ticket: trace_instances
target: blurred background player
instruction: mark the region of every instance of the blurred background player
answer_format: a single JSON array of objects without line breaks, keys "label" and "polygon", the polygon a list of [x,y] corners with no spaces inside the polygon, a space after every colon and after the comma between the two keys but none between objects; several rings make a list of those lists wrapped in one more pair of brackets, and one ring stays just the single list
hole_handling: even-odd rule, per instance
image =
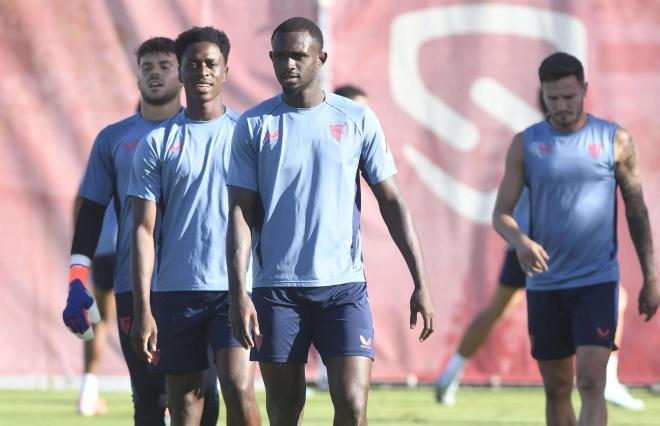
[{"label": "blurred background player", "polygon": [[[118,228],[116,211],[112,200],[106,209],[99,241],[92,262],[91,272],[92,276],[93,294],[99,309],[100,321],[93,325],[94,338],[84,341],[84,371],[81,381],[80,393],[77,408],[78,413],[84,416],[101,415],[107,413],[107,408],[105,400],[99,397],[99,391],[97,373],[100,361],[107,345],[107,340],[110,324],[116,317],[115,301],[113,289],[114,270],[116,262],[116,249]],[[76,211],[79,207],[80,201],[77,200]]]},{"label": "blurred background player", "polygon": [[[131,210],[126,198],[126,194],[134,152],[143,136],[180,111],[180,83],[178,79],[178,64],[174,51],[174,42],[169,38],[157,37],[143,42],[136,52],[138,69],[137,80],[141,96],[139,112],[102,130],[95,140],[77,200],[78,209],[72,246],[71,275],[68,300],[63,316],[66,325],[79,337],[91,334],[87,313],[94,302],[85,285],[91,257],[99,239],[104,215],[115,214],[118,219],[118,231],[116,247],[116,263],[111,273],[103,263],[95,262],[96,274],[101,268],[103,277],[96,279],[102,282],[113,275],[120,344],[130,374],[134,407],[135,425],[163,425],[165,421],[166,400],[164,375],[150,371],[147,363],[139,359],[130,346],[128,336],[133,316],[133,298],[130,279],[130,252]],[[218,417],[219,405],[215,375],[213,371],[205,376],[207,398],[204,413],[204,425],[215,425]],[[97,393],[97,380],[93,378],[83,385],[83,395]],[[98,334],[99,343],[104,343],[104,335]]]},{"label": "blurred background player", "polygon": [[[179,77],[186,93],[187,107],[164,125],[150,132],[136,149],[128,192],[133,212],[132,281],[134,292],[135,315],[131,330],[131,343],[138,356],[166,375],[168,405],[173,424],[199,424],[206,396],[203,383],[203,371],[209,367],[207,348],[211,344],[225,404],[228,425],[259,425],[261,420],[254,392],[255,363],[249,361],[249,353],[234,339],[228,318],[227,267],[225,252],[225,236],[227,212],[226,176],[232,135],[238,114],[223,104],[223,88],[228,76],[229,40],[225,33],[212,27],[193,27],[179,35],[174,43],[179,66]],[[154,269],[155,234],[158,234],[158,263]],[[152,296],[150,286],[155,276],[156,282]],[[158,212],[160,229],[156,228]]]},{"label": "blurred background player", "polygon": [[[460,384],[462,372],[467,361],[476,353],[486,340],[495,325],[508,315],[521,302],[526,282],[525,275],[521,269],[514,248],[508,245],[496,290],[487,306],[478,313],[466,329],[456,351],[451,356],[445,369],[437,378],[435,384],[435,390],[436,400],[445,405],[453,405],[455,401],[455,396]],[[611,352],[607,367],[607,380],[605,390],[605,397],[608,402],[627,409],[640,410],[644,408],[644,402],[632,396],[626,387],[618,380],[618,350]],[[527,189],[523,189],[518,202],[514,211],[514,216],[521,231],[526,234],[529,226],[529,202]],[[615,336],[615,345],[620,348],[623,334],[624,315],[628,300],[627,293],[623,286],[619,286],[618,315],[619,321]],[[547,118],[548,111],[543,100],[542,91],[538,90],[538,105]]]},{"label": "blurred background player", "polygon": [[340,96],[350,99],[363,105],[368,106],[368,101],[366,93],[363,89],[354,85],[347,84],[336,87],[334,93]]}]

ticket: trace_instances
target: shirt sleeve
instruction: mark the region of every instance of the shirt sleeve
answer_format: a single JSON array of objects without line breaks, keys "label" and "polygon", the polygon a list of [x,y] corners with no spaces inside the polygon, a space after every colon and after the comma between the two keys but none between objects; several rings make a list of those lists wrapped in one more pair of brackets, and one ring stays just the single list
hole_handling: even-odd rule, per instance
[{"label": "shirt sleeve", "polygon": [[111,141],[107,134],[107,130],[103,130],[97,137],[94,142],[87,164],[79,192],[80,196],[96,203],[103,205],[107,205],[111,200],[114,190],[114,171]]},{"label": "shirt sleeve", "polygon": [[139,142],[134,155],[131,174],[127,194],[128,196],[132,196],[156,202],[160,201],[162,185],[161,172],[160,146],[163,133],[162,129],[156,129],[148,134]]},{"label": "shirt sleeve", "polygon": [[258,159],[257,144],[253,143],[247,119],[241,117],[234,130],[232,141],[227,180],[228,185],[239,187],[253,191],[258,193]]},{"label": "shirt sleeve", "polygon": [[363,121],[362,148],[360,162],[363,176],[369,185],[374,185],[392,176],[397,172],[393,157],[385,138],[382,128],[375,114],[367,107]]}]

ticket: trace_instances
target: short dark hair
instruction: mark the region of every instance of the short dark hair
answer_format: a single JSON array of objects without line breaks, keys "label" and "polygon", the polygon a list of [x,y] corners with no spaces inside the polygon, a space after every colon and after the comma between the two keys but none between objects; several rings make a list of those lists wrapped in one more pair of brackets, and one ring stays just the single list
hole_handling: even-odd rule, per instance
[{"label": "short dark hair", "polygon": [[583,84],[585,80],[583,67],[581,63],[576,57],[564,52],[557,52],[544,59],[540,66],[538,71],[540,82],[544,82],[555,81],[568,76],[575,76],[579,83]]},{"label": "short dark hair", "polygon": [[319,27],[312,21],[303,17],[292,17],[283,22],[276,27],[271,36],[271,43],[277,33],[306,32],[308,32],[312,38],[318,42],[321,50],[323,49],[324,42],[322,33]]},{"label": "short dark hair", "polygon": [[153,37],[148,39],[141,44],[136,51],[137,61],[139,65],[141,59],[146,55],[152,53],[160,53],[175,54],[175,45],[173,40],[169,38],[165,37]]},{"label": "short dark hair", "polygon": [[192,28],[179,34],[175,41],[175,52],[180,65],[181,63],[183,54],[187,47],[196,43],[207,42],[216,44],[219,48],[224,58],[225,64],[227,64],[230,50],[230,43],[226,34],[222,31],[210,26],[202,27],[195,27]]},{"label": "short dark hair", "polygon": [[358,87],[353,85],[348,84],[346,85],[338,86],[334,91],[335,94],[348,98],[352,100],[359,96],[366,97],[366,93],[362,89]]}]

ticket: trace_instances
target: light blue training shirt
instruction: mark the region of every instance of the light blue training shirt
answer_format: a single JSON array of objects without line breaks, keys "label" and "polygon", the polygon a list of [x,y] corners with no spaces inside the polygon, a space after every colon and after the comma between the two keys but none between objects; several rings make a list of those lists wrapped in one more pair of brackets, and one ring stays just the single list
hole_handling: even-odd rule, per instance
[{"label": "light blue training shirt", "polygon": [[544,248],[550,257],[548,262],[549,270],[526,279],[529,290],[550,290],[580,287],[620,280],[617,256],[616,213],[616,192],[614,142],[617,124],[588,115],[586,124],[575,132],[562,132],[554,128],[545,120],[524,130],[524,170],[530,198],[530,237]]},{"label": "light blue training shirt", "polygon": [[[238,114],[228,107],[223,115],[208,121],[197,121],[187,118],[185,109],[163,126],[148,134],[138,148],[135,156],[128,195],[156,202],[161,214],[159,237],[157,281],[154,291],[228,291],[225,244],[228,213],[228,201],[226,178],[231,148],[231,141]],[[251,282],[248,273],[248,287]]]},{"label": "light blue training shirt", "polygon": [[396,167],[379,122],[369,108],[343,97],[326,92],[323,103],[310,108],[295,108],[286,104],[281,94],[269,99],[242,114],[235,130],[227,184],[257,192],[262,209],[253,231],[257,236],[253,264],[254,287],[318,287],[365,281],[360,235],[360,199],[359,170],[371,186],[396,174]]},{"label": "light blue training shirt", "polygon": [[93,145],[81,186],[79,196],[102,205],[108,206],[111,200],[118,205],[114,207],[106,207],[106,218],[109,210],[115,210],[119,212],[116,248],[117,256],[117,261],[114,273],[114,289],[115,293],[131,292],[130,260],[131,242],[131,212],[130,203],[126,196],[130,175],[132,168],[133,156],[142,138],[153,129],[164,123],[164,121],[148,121],[138,113],[104,128],[98,135]]}]

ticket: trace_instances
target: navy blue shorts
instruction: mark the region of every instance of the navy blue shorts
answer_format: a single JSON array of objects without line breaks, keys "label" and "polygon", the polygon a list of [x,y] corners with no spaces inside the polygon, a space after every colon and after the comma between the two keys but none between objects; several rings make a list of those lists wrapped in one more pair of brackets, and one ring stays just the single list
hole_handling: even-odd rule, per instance
[{"label": "navy blue shorts", "polygon": [[227,291],[182,291],[178,292],[154,292],[152,297],[154,315],[158,329],[157,345],[160,352],[159,359],[153,370],[170,374],[183,374],[192,373],[204,370],[208,367],[207,345],[210,345],[214,353],[223,348],[240,347],[241,345],[233,336],[228,314],[229,308],[229,300]]},{"label": "navy blue shorts", "polygon": [[573,356],[578,346],[602,346],[615,351],[614,339],[618,318],[618,284],[613,282],[569,289],[546,291],[527,290],[528,327],[533,357],[538,360],[554,360]]},{"label": "navy blue shorts", "polygon": [[[140,359],[131,346],[129,337],[133,316],[133,301],[132,292],[124,292],[116,294],[116,305],[120,344],[130,375],[134,408],[134,425],[164,425],[165,410],[167,405],[166,384],[165,375],[154,370],[152,365]],[[217,376],[215,365],[204,371],[204,387],[205,391],[204,408],[201,422],[201,426],[216,425],[219,412],[219,397],[216,384]]]},{"label": "navy blue shorts", "polygon": [[499,284],[505,287],[518,288],[525,288],[526,282],[526,277],[520,266],[515,250],[508,249],[506,254],[499,279]]},{"label": "navy blue shorts", "polygon": [[93,286],[110,292],[114,286],[114,272],[116,264],[116,255],[112,254],[110,255],[102,255],[93,258],[91,272]]},{"label": "navy blue shorts", "polygon": [[263,337],[259,348],[254,348],[251,354],[251,360],[280,363],[305,363],[312,342],[324,361],[331,358],[341,356],[364,356],[374,359],[374,339],[373,324],[366,283],[360,282],[323,287],[274,287],[253,289],[252,299],[258,314],[260,329]]}]

